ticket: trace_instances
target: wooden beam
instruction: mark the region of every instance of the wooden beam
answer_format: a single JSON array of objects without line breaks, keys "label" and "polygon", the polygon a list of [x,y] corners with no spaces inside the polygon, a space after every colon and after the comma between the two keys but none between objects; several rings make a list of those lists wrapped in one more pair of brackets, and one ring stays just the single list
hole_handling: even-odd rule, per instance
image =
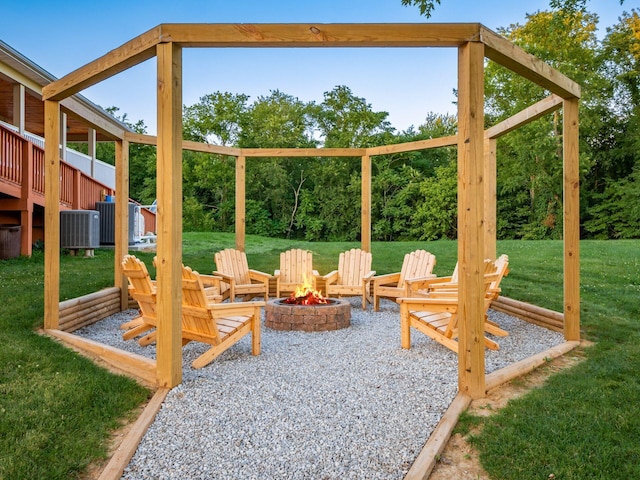
[{"label": "wooden beam", "polygon": [[563,167],[564,171],[563,194],[564,218],[563,234],[564,250],[564,335],[566,340],[580,340],[580,211],[579,204],[580,184],[579,161],[579,104],[578,99],[564,100],[563,117]]},{"label": "wooden beam", "polygon": [[245,251],[246,223],[246,159],[243,155],[236,158],[235,178],[235,204],[235,248],[241,251]]},{"label": "wooden beam", "polygon": [[448,136],[423,140],[390,145],[366,148],[366,153],[371,156],[414,151],[435,148],[450,146],[456,146],[458,141],[457,135]]},{"label": "wooden beam", "polygon": [[126,141],[115,141],[115,174],[116,178],[115,233],[114,272],[114,285],[120,289],[120,302],[121,310],[126,310],[128,307],[128,282],[121,265],[122,260],[128,252],[129,224],[129,210],[128,206],[129,192],[129,143]]},{"label": "wooden beam", "polygon": [[163,24],[159,26],[163,39],[179,43],[185,47],[426,47],[431,46],[448,47],[456,47],[468,41],[478,39],[481,25],[477,23],[455,24],[415,23],[417,24]]},{"label": "wooden beam", "polygon": [[557,95],[563,98],[580,98],[580,86],[575,82],[539,59],[492,31],[483,26],[480,28],[481,40],[485,46],[485,54],[488,58]]},{"label": "wooden beam", "polygon": [[157,217],[157,290],[158,316],[157,337],[157,373],[159,386],[171,388],[182,382],[181,325],[182,194],[182,49],[171,42],[157,45],[158,91],[157,105],[158,123],[157,170],[157,196],[158,200]]},{"label": "wooden beam", "polygon": [[361,148],[242,148],[240,154],[246,157],[360,157],[366,154],[367,149]]},{"label": "wooden beam", "polygon": [[372,227],[371,220],[371,205],[372,183],[372,168],[370,155],[363,155],[361,162],[361,243],[361,247],[363,251],[371,252],[371,231]]},{"label": "wooden beam", "polygon": [[485,137],[494,139],[506,134],[522,126],[532,122],[558,109],[562,106],[563,99],[556,95],[552,95],[531,106],[495,125],[489,128],[485,132]]},{"label": "wooden beam", "polygon": [[79,352],[94,358],[97,357],[111,366],[148,384],[156,385],[155,374],[155,361],[137,354],[118,349],[114,347],[86,338],[81,337],[64,331],[53,329],[46,329],[45,333],[64,342],[68,346]]},{"label": "wooden beam", "polygon": [[63,111],[86,124],[88,128],[93,128],[100,132],[107,137],[114,140],[119,139],[123,139],[126,131],[124,127],[119,126],[116,122],[96,113],[74,97],[64,98],[60,103]]},{"label": "wooden beam", "polygon": [[439,422],[409,470],[403,480],[427,480],[436,464],[439,456],[446,446],[456,425],[461,414],[470,406],[472,398],[462,393],[458,393]]},{"label": "wooden beam", "polygon": [[241,149],[237,148],[222,146],[207,144],[191,141],[183,140],[183,149],[186,150],[206,153],[223,155],[234,156],[238,156],[242,155]]},{"label": "wooden beam", "polygon": [[156,53],[155,47],[161,40],[162,31],[159,25],[129,41],[117,48],[44,87],[42,91],[44,100],[61,100],[81,91],[129,68],[152,58]]},{"label": "wooden beam", "polygon": [[60,205],[60,153],[59,149],[60,141],[60,106],[58,102],[52,101],[44,101],[45,167],[45,223],[44,240],[45,244],[44,259],[44,329],[57,329],[59,325],[60,265],[60,217],[59,213]]},{"label": "wooden beam", "polygon": [[458,100],[458,256],[460,293],[459,300],[459,352],[458,356],[459,390],[473,398],[482,398],[485,394],[484,317],[484,244],[483,220],[484,216],[484,190],[483,185],[484,165],[484,131],[483,127],[484,115],[484,49],[482,44],[471,42],[459,48]]},{"label": "wooden beam", "polygon": [[497,155],[497,140],[485,138],[484,143],[484,166],[483,181],[484,203],[484,258],[497,259]]}]

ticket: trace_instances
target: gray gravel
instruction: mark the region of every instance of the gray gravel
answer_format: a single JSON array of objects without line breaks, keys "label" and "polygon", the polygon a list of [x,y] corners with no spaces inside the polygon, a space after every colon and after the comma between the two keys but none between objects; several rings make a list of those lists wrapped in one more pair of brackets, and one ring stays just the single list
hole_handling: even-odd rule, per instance
[{"label": "gray gravel", "polygon": [[[123,479],[402,479],[455,396],[457,388],[456,354],[412,329],[412,347],[410,351],[400,349],[399,310],[395,302],[383,301],[380,312],[362,311],[357,297],[352,302],[352,324],[350,328],[332,332],[307,333],[275,331],[262,327],[262,355],[252,357],[250,339],[246,337],[205,368],[195,371],[189,364],[208,347],[194,342],[183,348],[184,367],[182,384],[171,391],[124,473]],[[511,334],[499,339],[500,351],[486,351],[487,373],[564,342],[562,335],[527,323],[501,313],[490,311],[490,317]],[[75,333],[123,349],[154,358],[155,346],[139,347],[135,341],[123,342],[117,325],[132,318],[137,313],[131,310],[110,317]]]}]

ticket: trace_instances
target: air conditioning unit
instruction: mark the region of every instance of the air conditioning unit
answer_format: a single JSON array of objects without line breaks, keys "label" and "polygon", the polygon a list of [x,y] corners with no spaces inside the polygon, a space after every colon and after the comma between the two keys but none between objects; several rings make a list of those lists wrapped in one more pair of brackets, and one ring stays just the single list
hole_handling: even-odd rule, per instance
[{"label": "air conditioning unit", "polygon": [[100,213],[95,210],[71,210],[60,212],[60,238],[61,248],[80,249],[92,249],[100,247]]},{"label": "air conditioning unit", "polygon": [[[115,243],[115,202],[96,202],[95,207],[100,214],[100,244],[109,244],[111,245]],[[136,228],[139,221],[137,216],[141,216],[140,207],[132,203],[129,203],[128,218],[128,243],[133,244],[140,240],[140,235]]]}]

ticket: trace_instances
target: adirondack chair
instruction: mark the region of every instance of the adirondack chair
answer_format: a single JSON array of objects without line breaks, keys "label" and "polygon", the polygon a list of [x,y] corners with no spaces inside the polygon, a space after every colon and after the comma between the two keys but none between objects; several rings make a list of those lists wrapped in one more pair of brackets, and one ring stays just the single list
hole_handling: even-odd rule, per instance
[{"label": "adirondack chair", "polygon": [[312,262],[312,252],[300,249],[291,249],[280,254],[280,270],[275,270],[274,275],[277,278],[276,297],[280,298],[282,294],[292,292],[305,281],[311,284],[315,290],[316,278],[319,274],[318,271],[313,269]]},{"label": "adirondack chair", "polygon": [[242,304],[234,303],[222,303],[212,304],[207,301],[204,286],[199,274],[188,267],[182,267],[182,331],[183,345],[192,340],[209,344],[212,347],[192,362],[192,368],[201,368],[207,365],[222,353],[246,335],[251,333],[252,339],[252,355],[260,355],[260,328],[261,308],[265,302],[251,302]]},{"label": "adirondack chair", "polygon": [[[396,301],[400,304],[401,336],[401,346],[405,349],[410,349],[411,341],[411,328],[418,330],[458,354],[458,294],[454,291],[444,291],[442,292],[435,292],[424,297],[412,298],[400,298]],[[491,301],[491,284],[496,281],[498,276],[495,272],[484,274],[485,303],[485,326],[486,324],[486,313]],[[493,350],[498,350],[499,346],[495,341],[484,336],[484,342],[486,347]]]},{"label": "adirondack chair", "polygon": [[[451,277],[440,277],[428,279],[409,280],[409,296],[414,297],[431,296],[435,294],[447,292],[457,292],[459,284],[458,281],[458,266],[457,263]],[[496,273],[496,279],[490,284],[488,295],[488,309],[492,301],[498,298],[500,291],[500,284],[504,276],[507,276],[509,272],[509,257],[504,253],[493,262],[490,260],[485,260],[485,274],[490,273]],[[485,331],[494,335],[503,337],[508,335],[508,332],[499,327],[496,323],[489,320],[485,313]]]},{"label": "adirondack chair", "polygon": [[352,249],[341,253],[340,252],[338,270],[333,271],[322,277],[325,282],[327,296],[337,295],[338,296],[362,296],[362,308],[366,311],[366,304],[372,302],[370,291],[371,280],[376,272],[371,270],[372,258],[371,253],[358,249]]},{"label": "adirondack chair", "polygon": [[[222,289],[221,284],[221,277],[212,275],[206,275],[200,274],[200,277],[204,286],[207,300],[211,303],[219,303],[223,301],[223,296],[221,292]],[[157,258],[158,257],[154,256],[153,261],[153,265],[157,270]]]},{"label": "adirondack chair", "polygon": [[232,249],[226,249],[215,253],[214,257],[217,270],[212,273],[221,278],[221,293],[224,298],[229,298],[231,302],[235,301],[236,295],[244,295],[244,299],[248,300],[258,295],[263,295],[265,301],[268,300],[270,275],[259,271],[249,269],[246,254],[240,250]]},{"label": "adirondack chair", "polygon": [[[157,323],[156,302],[156,288],[150,277],[145,264],[135,256],[131,255],[125,255],[121,263],[123,269],[123,273],[127,276],[129,285],[128,289],[131,296],[138,304],[140,311],[140,316],[133,320],[122,325],[121,328],[128,330],[123,333],[123,339],[128,340],[136,337],[143,333],[156,328]],[[147,345],[153,342],[155,338],[155,331],[150,334],[146,335],[139,340],[140,345]]]},{"label": "adirondack chair", "polygon": [[417,250],[405,255],[401,270],[400,272],[373,277],[373,299],[374,311],[379,311],[380,298],[389,298],[410,297],[408,281],[413,281],[436,277],[431,273],[436,261],[435,255],[423,250]]}]

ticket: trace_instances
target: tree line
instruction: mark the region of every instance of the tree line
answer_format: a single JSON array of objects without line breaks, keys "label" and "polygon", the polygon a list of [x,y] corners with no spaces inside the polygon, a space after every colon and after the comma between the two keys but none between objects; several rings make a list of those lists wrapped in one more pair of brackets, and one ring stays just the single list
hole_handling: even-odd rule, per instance
[{"label": "tree line", "polygon": [[[581,225],[583,238],[640,238],[640,42],[640,18],[636,9],[622,15],[601,40],[596,36],[598,17],[584,9],[557,8],[528,15],[524,24],[514,24],[497,32],[582,85],[580,119]],[[184,107],[183,134],[185,139],[243,148],[372,147],[456,134],[456,117],[430,112],[422,125],[398,132],[389,122],[387,112],[379,111],[342,84],[323,95],[323,102],[306,102],[276,89],[251,101],[248,95],[218,91],[201,97],[196,104]],[[292,158],[248,158],[246,169],[246,233],[311,240],[350,241],[360,238],[360,158]],[[457,155],[455,146],[437,149],[372,157],[372,240],[428,240],[457,237]],[[562,237],[562,111],[557,111],[500,138],[497,151],[498,237],[504,239],[541,239]],[[183,155],[183,226],[186,231],[233,231],[235,223],[235,158],[187,151]],[[549,95],[547,91],[489,61],[485,71],[485,125],[491,126]],[[130,153],[130,195],[146,205],[155,199],[155,149],[134,144]],[[143,121],[131,126],[144,134]]]}]

